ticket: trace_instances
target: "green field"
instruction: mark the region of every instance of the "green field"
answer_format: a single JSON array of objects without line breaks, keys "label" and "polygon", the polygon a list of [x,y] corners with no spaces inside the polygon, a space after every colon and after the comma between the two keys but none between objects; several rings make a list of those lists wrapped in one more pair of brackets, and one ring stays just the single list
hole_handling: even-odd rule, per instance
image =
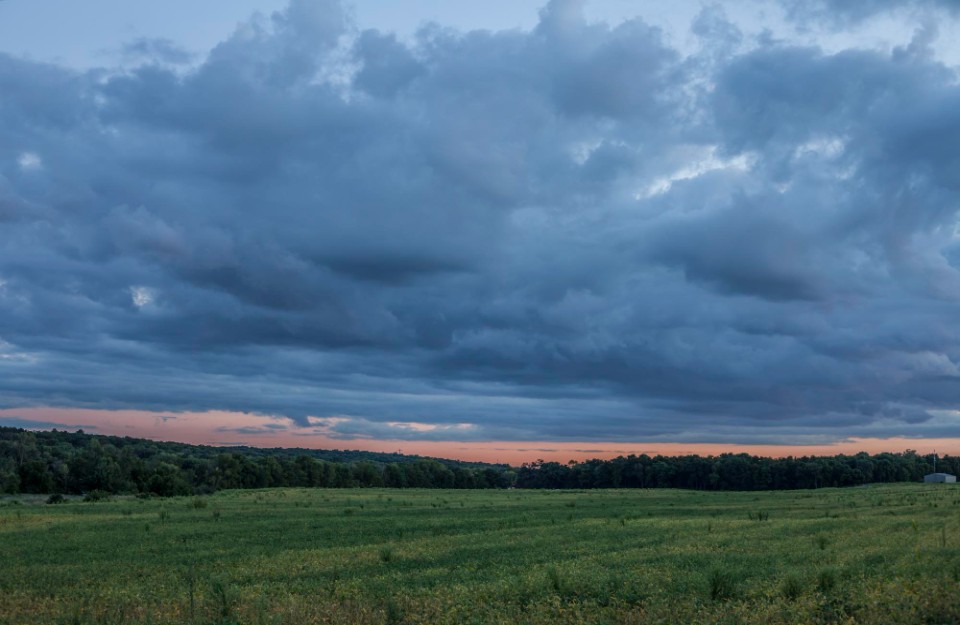
[{"label": "green field", "polygon": [[661,490],[555,491],[325,490],[299,489],[224,492],[203,498],[150,499],[120,498],[104,502],[45,505],[42,499],[0,502],[0,623],[840,623],[960,623],[960,489],[950,485],[896,485],[837,490],[724,493]]}]

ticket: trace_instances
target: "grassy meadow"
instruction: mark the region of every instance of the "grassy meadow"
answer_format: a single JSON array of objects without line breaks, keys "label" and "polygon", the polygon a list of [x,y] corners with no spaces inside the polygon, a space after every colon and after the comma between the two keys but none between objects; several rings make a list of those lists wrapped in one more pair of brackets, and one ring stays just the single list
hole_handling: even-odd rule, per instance
[{"label": "grassy meadow", "polygon": [[47,505],[44,498],[0,501],[0,623],[511,623],[958,623],[960,614],[960,487],[913,484],[810,491],[723,493],[666,490],[490,491],[284,489],[222,492],[211,496],[162,499],[115,498],[109,501]]}]

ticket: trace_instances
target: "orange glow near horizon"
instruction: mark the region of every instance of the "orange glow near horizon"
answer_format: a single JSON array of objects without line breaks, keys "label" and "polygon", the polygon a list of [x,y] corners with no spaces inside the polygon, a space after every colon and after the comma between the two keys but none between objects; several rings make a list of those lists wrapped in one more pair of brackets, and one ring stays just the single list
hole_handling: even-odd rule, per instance
[{"label": "orange glow near horizon", "polygon": [[[611,458],[623,455],[717,455],[725,453],[746,453],[759,456],[777,457],[892,452],[901,452],[910,449],[925,453],[960,455],[960,438],[891,438],[887,439],[865,438],[853,439],[826,445],[749,445],[714,443],[639,442],[475,441],[419,441],[387,439],[342,439],[319,434],[305,434],[288,418],[219,411],[174,413],[133,410],[106,410],[33,407],[17,409],[0,409],[0,418],[14,418],[52,424],[38,429],[87,429],[89,433],[218,446],[245,445],[257,447],[288,447],[389,452],[472,461],[510,464],[515,466],[540,459],[561,462]],[[238,431],[248,427],[258,433]],[[278,429],[266,428],[266,424],[274,424]]]}]

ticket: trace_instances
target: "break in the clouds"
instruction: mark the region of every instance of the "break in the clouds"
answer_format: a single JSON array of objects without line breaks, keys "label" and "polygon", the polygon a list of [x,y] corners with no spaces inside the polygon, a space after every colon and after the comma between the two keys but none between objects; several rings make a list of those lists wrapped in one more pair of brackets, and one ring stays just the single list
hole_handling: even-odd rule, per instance
[{"label": "break in the clouds", "polygon": [[[335,1],[293,0],[283,12],[253,17],[198,60],[169,40],[136,40],[125,46],[123,65],[81,71],[4,54],[0,64],[0,405],[186,411],[242,411],[274,416],[281,425],[253,428],[343,439],[736,442],[828,442],[853,437],[958,436],[960,399],[960,88],[956,68],[936,53],[937,27],[957,19],[947,3],[771,3],[805,39],[803,45],[730,21],[722,6],[706,7],[682,33],[666,33],[640,18],[612,24],[586,20],[580,1],[553,0],[531,30],[466,31],[425,24],[412,38],[362,27]],[[839,46],[837,30],[893,11],[902,18],[902,41],[885,46]],[[832,38],[830,50],[808,43],[819,27]]]}]

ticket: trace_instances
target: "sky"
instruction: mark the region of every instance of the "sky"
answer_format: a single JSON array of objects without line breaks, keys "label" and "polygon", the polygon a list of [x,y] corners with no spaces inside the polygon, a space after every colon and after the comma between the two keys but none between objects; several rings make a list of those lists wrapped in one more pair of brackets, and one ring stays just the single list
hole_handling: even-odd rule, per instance
[{"label": "sky", "polygon": [[604,457],[626,453],[748,452],[778,455],[915,449],[960,454],[960,14],[952,1],[749,0],[740,2],[513,1],[249,0],[211,3],[110,0],[1,0],[0,5],[0,426],[72,429],[202,443],[371,449],[499,461]]}]

